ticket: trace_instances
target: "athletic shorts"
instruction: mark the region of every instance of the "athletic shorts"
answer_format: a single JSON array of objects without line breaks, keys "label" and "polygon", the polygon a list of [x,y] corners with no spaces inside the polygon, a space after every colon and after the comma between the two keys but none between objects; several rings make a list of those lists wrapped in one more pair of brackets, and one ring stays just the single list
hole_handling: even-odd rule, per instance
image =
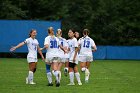
[{"label": "athletic shorts", "polygon": [[27,62],[29,63],[33,62],[37,62],[39,60],[37,58],[27,57]]},{"label": "athletic shorts", "polygon": [[91,56],[79,56],[79,61],[82,62],[92,62],[93,61],[93,57]]},{"label": "athletic shorts", "polygon": [[69,67],[73,68],[78,64],[74,63],[69,62]]},{"label": "athletic shorts", "polygon": [[60,58],[60,62],[64,63],[67,62],[68,62],[68,58]]},{"label": "athletic shorts", "polygon": [[60,57],[52,57],[50,58],[46,58],[45,62],[51,63],[54,62],[60,62]]}]

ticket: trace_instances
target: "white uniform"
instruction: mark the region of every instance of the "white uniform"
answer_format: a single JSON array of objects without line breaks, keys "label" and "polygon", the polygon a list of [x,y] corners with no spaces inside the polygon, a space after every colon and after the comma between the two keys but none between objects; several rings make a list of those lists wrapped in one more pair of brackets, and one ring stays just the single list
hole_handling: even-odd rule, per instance
[{"label": "white uniform", "polygon": [[45,38],[44,45],[48,44],[46,45],[50,45],[49,46],[46,53],[46,62],[51,62],[49,63],[54,62],[59,62],[60,61],[59,48],[60,43],[59,42],[58,38],[49,36],[48,36]]},{"label": "white uniform", "polygon": [[[64,58],[66,58],[68,62],[69,56],[69,52],[64,54]],[[68,50],[69,45],[68,44],[69,40],[66,40],[65,46]]]},{"label": "white uniform", "polygon": [[28,38],[24,41],[27,45],[28,49],[29,53],[28,51],[27,59],[28,63],[35,62],[37,62],[37,47],[39,44],[37,39],[32,39],[31,37],[29,38]]},{"label": "white uniform", "polygon": [[[75,55],[75,48],[78,47],[78,43],[76,38],[74,37],[73,39],[69,39],[68,44],[70,49],[69,56],[69,62],[73,63],[74,53]],[[74,63],[78,64],[78,52]]]},{"label": "white uniform", "polygon": [[[64,51],[59,47],[59,49],[60,61],[61,62],[65,63],[67,61],[67,57],[65,53],[64,55]],[[65,38],[59,37],[60,38],[56,37],[59,39],[59,43],[63,46],[61,47],[68,47],[67,42]]]},{"label": "white uniform", "polygon": [[78,44],[79,44],[81,49],[80,50],[79,57],[79,61],[82,62],[92,62],[93,61],[92,48],[94,45],[95,47],[95,44],[93,40],[94,39],[89,38],[91,37],[85,36],[87,37],[83,37],[79,39]]}]

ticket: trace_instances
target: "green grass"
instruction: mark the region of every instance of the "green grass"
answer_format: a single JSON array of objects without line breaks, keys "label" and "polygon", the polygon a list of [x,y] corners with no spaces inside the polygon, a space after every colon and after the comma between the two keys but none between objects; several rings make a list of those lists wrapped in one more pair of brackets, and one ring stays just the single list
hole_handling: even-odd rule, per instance
[{"label": "green grass", "polygon": [[26,61],[26,59],[3,58],[0,58],[0,93],[140,93],[140,61],[126,60],[97,60],[93,63],[91,65],[90,70],[91,74],[89,83],[85,84],[84,81],[84,74],[79,71],[81,74],[81,79],[83,83],[82,87],[77,85],[73,86],[67,86],[67,85],[69,82],[69,77],[65,77],[62,72],[62,75],[61,86],[59,87],[54,87],[56,86],[50,87],[46,86],[47,82],[44,62],[43,63],[40,59],[38,63],[38,68],[36,74],[35,72],[34,81],[38,84],[34,85],[26,85],[25,82],[25,77],[27,76],[28,72],[28,65]]}]

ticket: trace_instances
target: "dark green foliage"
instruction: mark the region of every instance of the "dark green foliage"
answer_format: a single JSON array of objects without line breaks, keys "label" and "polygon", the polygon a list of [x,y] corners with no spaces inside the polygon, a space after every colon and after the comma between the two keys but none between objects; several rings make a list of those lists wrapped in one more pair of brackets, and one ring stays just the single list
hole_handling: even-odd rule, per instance
[{"label": "dark green foliage", "polygon": [[82,34],[82,29],[86,28],[90,29],[91,34],[90,35],[95,41],[97,45],[140,45],[140,1],[138,0],[1,0],[0,3],[0,19],[16,19],[37,20],[50,20],[48,21],[56,20],[60,20],[62,21],[62,25],[63,33],[64,37],[67,37],[67,33],[70,28],[72,28],[78,31]]}]

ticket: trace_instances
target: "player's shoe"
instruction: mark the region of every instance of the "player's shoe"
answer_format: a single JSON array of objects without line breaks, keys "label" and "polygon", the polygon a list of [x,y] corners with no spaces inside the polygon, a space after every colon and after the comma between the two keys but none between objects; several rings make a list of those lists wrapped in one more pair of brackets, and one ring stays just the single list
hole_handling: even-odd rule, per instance
[{"label": "player's shoe", "polygon": [[48,86],[53,86],[53,84],[52,83],[48,83],[47,87]]},{"label": "player's shoe", "polygon": [[75,83],[68,83],[70,84],[66,84],[71,86],[74,85],[75,85]]},{"label": "player's shoe", "polygon": [[30,83],[29,82],[28,77],[26,77],[26,84]]},{"label": "player's shoe", "polygon": [[56,84],[56,87],[59,87],[60,85],[60,83],[58,81]]},{"label": "player's shoe", "polygon": [[68,70],[66,69],[64,69],[64,75],[67,76]]},{"label": "player's shoe", "polygon": [[33,85],[37,83],[34,82],[29,82],[29,84]]},{"label": "player's shoe", "polygon": [[78,85],[82,85],[82,83],[80,82],[78,82]]}]

